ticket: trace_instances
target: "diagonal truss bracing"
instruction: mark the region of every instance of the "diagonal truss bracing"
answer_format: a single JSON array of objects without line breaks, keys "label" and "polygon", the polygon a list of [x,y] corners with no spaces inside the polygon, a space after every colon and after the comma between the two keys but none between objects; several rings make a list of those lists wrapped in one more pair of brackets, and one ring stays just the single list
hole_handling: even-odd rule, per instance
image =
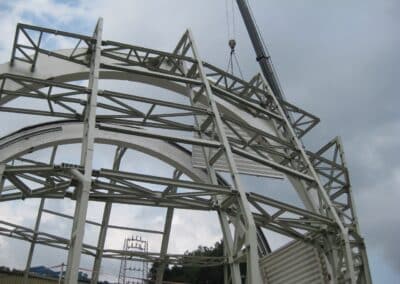
[{"label": "diagonal truss bracing", "polygon": [[[217,207],[235,216],[238,194],[229,187],[218,185],[204,184],[176,179],[136,174],[111,170],[101,169],[92,172],[92,183],[90,195],[91,200],[118,202],[129,204],[134,204],[202,210],[215,210]],[[83,171],[78,165],[43,166],[6,166],[3,175],[3,182],[19,178],[24,180],[24,187],[28,187],[28,180],[34,180],[45,185],[35,188],[32,183],[27,197],[24,191],[18,187],[4,191],[0,199],[1,201],[18,199],[31,197],[76,198],[71,190],[74,184],[78,182],[72,173],[73,170]],[[254,207],[253,215],[257,217],[257,222],[260,227],[273,228],[289,236],[297,229],[296,224],[303,224],[299,228],[308,232],[315,232],[320,233],[335,225],[330,219],[303,209],[292,206],[255,193],[249,193],[245,196]],[[192,189],[192,191],[176,192],[154,190],[134,182],[145,182],[149,184],[178,187],[180,189]],[[212,197],[216,195],[225,196],[224,202],[220,204],[215,204]],[[312,238],[305,233],[296,232],[297,237],[304,240]],[[285,233],[283,227],[288,228],[292,226],[292,230]]]},{"label": "diagonal truss bracing", "polygon": [[[10,232],[14,230],[14,237],[32,242],[65,248],[71,244],[68,277],[72,282],[76,277],[80,253],[92,255],[98,260],[102,257],[121,258],[122,251],[111,251],[104,248],[104,240],[107,230],[109,212],[104,212],[98,249],[74,240],[75,236],[82,237],[88,199],[108,204],[119,203],[164,207],[170,211],[165,226],[162,251],[158,254],[132,256],[163,264],[208,265],[228,264],[231,283],[240,283],[239,262],[247,262],[247,282],[252,283],[261,282],[258,263],[260,247],[256,246],[260,227],[315,245],[328,260],[331,268],[331,276],[338,281],[369,283],[368,262],[363,241],[360,235],[354,208],[349,177],[341,144],[338,139],[332,141],[315,153],[306,150],[300,139],[320,121],[317,117],[275,95],[262,75],[257,75],[247,82],[204,61],[200,58],[190,31],[184,34],[172,53],[101,39],[101,23],[93,36],[88,36],[18,23],[10,64],[14,66],[29,66],[33,76],[9,73],[0,74],[0,111],[52,117],[67,121],[81,122],[84,126],[81,165],[43,163],[30,160],[22,155],[4,160],[0,168],[2,183],[0,201],[9,201],[24,198],[70,198],[77,201],[76,216],[60,216],[74,219],[74,229],[70,240],[34,231],[8,223],[1,223],[0,234],[11,236]],[[209,181],[197,180],[189,181],[120,171],[117,166],[112,169],[93,169],[91,164],[93,144],[98,131],[165,142],[186,151],[197,149],[203,160],[201,168],[207,173]],[[217,211],[225,239],[225,258],[205,259],[167,254],[167,249],[173,208]],[[292,206],[259,194],[246,191],[241,184],[239,174],[244,173],[239,161],[267,168],[273,173],[286,176],[293,185],[305,205],[305,209]],[[170,89],[187,96],[190,100],[189,105],[166,99],[98,89],[97,80],[110,75],[127,80],[133,76],[160,86],[168,85]],[[44,55],[78,67],[89,75],[76,76],[72,78],[89,79],[89,86],[63,82],[67,76],[44,77],[36,76],[35,70],[40,69]],[[234,181],[229,185],[220,178],[217,165],[223,163]],[[0,140],[0,151],[32,136],[28,136]],[[70,50],[54,51],[59,37],[72,45]],[[41,130],[30,135],[40,136],[57,130]],[[21,105],[16,102],[29,100],[39,103]],[[95,262],[97,272],[102,260]],[[16,166],[11,161],[17,161],[24,166]],[[158,274],[157,282],[161,283],[162,274]],[[154,190],[154,185],[164,190]]]}]

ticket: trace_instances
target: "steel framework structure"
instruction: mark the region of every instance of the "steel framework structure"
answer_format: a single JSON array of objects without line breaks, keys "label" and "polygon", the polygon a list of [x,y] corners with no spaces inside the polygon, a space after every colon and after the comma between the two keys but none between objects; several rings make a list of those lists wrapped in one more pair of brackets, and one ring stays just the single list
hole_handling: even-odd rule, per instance
[{"label": "steel framework structure", "polygon": [[[245,81],[202,60],[191,32],[187,30],[171,53],[102,39],[102,18],[90,36],[18,23],[10,63],[0,65],[0,111],[52,117],[52,122],[28,127],[0,139],[0,152],[1,202],[37,197],[41,200],[34,229],[0,220],[0,235],[31,242],[25,274],[27,280],[35,245],[39,244],[69,250],[65,283],[76,283],[81,253],[95,258],[91,283],[97,283],[103,258],[123,259],[128,252],[130,257],[158,264],[157,283],[162,283],[164,268],[169,264],[200,266],[225,265],[225,283],[241,283],[240,263],[246,263],[246,283],[263,283],[258,259],[270,253],[261,229],[267,229],[316,247],[327,268],[326,283],[371,283],[365,246],[359,230],[353,202],[350,179],[344,158],[343,148],[339,138],[334,139],[315,152],[307,151],[300,140],[320,121],[317,117],[275,95],[265,77],[259,74],[249,81]],[[225,255],[220,257],[205,257],[169,254],[168,247],[173,215],[176,208],[217,212],[224,240]],[[246,191],[240,179],[246,165],[267,169],[272,176],[286,176],[304,204],[303,209],[257,193]],[[121,227],[110,224],[110,215],[113,203],[162,207],[167,209],[164,231]],[[162,235],[161,250],[157,253],[129,252],[104,248],[107,232],[110,227]],[[120,171],[121,160],[128,149],[135,149],[164,161],[176,169],[171,178]],[[99,79],[123,80],[148,84],[169,90],[188,98],[188,105],[160,98],[99,89]],[[70,238],[39,231],[42,214],[51,214],[74,220]],[[94,143],[116,146],[114,164],[108,169],[95,169],[93,163]],[[81,164],[54,163],[59,145],[81,143]],[[46,199],[59,199],[67,198],[77,201],[73,217],[44,208]],[[105,203],[101,224],[86,219],[89,200]],[[86,223],[98,226],[100,230],[98,243],[94,245],[82,242]],[[24,155],[42,149],[52,149],[49,162],[27,159]],[[55,36],[71,43],[71,49],[53,50]],[[196,147],[201,150],[202,165],[194,166],[192,152]],[[11,104],[15,100],[34,99],[42,103],[22,106]],[[71,83],[79,80],[88,80],[88,87]],[[229,172],[230,180],[222,179],[221,170]],[[156,190],[151,185],[163,186],[163,190]],[[216,164],[224,164],[224,169],[218,168]],[[190,180],[180,178],[185,174]],[[147,106],[145,111],[138,104]]]}]

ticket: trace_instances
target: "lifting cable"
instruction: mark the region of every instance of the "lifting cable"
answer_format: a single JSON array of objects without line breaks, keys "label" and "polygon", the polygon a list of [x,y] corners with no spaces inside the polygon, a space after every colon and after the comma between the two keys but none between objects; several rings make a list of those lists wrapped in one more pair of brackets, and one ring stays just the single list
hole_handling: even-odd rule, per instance
[{"label": "lifting cable", "polygon": [[243,74],[235,51],[236,43],[236,30],[235,17],[234,0],[225,0],[226,17],[227,31],[228,44],[230,48],[230,52],[226,72],[231,72],[229,73],[234,74],[234,62],[236,65],[240,76],[243,80]]}]

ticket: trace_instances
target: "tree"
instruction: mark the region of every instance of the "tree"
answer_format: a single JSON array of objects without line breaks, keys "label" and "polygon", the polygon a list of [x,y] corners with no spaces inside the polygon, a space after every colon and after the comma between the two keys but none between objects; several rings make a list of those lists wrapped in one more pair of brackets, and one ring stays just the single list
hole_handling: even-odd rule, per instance
[{"label": "tree", "polygon": [[[164,280],[169,281],[184,282],[194,284],[218,284],[223,283],[223,266],[203,267],[189,267],[177,266],[175,265],[171,267],[166,267],[164,274]],[[191,252],[187,251],[186,250],[185,255],[192,256],[223,256],[223,241],[214,243],[216,244],[212,247],[200,246],[195,250]],[[150,275],[152,280],[155,280],[158,264],[155,262],[150,270]]]}]

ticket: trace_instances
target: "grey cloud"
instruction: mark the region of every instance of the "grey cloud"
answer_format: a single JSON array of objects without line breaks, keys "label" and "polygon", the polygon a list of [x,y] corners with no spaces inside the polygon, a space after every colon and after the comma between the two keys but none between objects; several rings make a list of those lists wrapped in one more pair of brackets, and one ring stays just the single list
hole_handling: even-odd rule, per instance
[{"label": "grey cloud", "polygon": [[[400,118],[397,111],[400,101],[398,92],[400,32],[399,3],[395,1],[337,1],[333,2],[309,1],[254,1],[250,2],[271,54],[287,98],[320,117],[323,121],[304,140],[314,150],[338,134],[342,136],[352,177],[360,221],[370,251],[383,250],[386,257],[384,261],[396,269],[400,278],[400,252],[396,249],[400,222],[395,211],[399,197],[399,167],[397,155],[400,144],[398,138]],[[53,24],[72,31],[88,32],[98,16],[103,16],[105,21],[104,38],[167,50],[172,50],[176,42],[187,27],[192,29],[202,55],[207,60],[223,68],[227,65],[228,52],[224,5],[224,1],[119,1],[116,5],[104,0],[94,6],[92,1],[81,1],[73,8],[80,12],[73,19],[81,23],[77,26],[67,18]],[[247,79],[258,71],[252,48],[240,18],[237,13],[237,54]],[[264,188],[260,179],[245,178],[246,188],[259,192],[268,191],[272,195],[298,204],[297,198],[286,192],[284,184],[272,183]],[[1,58],[8,59],[16,19],[23,20],[22,15],[14,10],[15,19],[6,17],[0,26],[0,31],[5,35],[1,42]],[[384,275],[372,267],[375,281],[383,283]],[[219,236],[218,230],[214,228],[204,233],[212,238]]]}]

